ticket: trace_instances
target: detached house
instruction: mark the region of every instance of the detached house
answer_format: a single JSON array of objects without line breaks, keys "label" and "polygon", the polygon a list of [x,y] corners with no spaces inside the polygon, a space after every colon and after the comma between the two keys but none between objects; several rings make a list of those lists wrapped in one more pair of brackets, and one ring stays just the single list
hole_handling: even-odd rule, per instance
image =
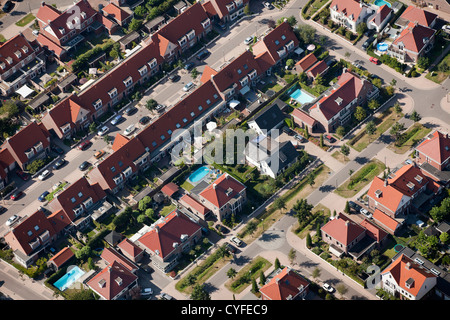
[{"label": "detached house", "polygon": [[11,95],[17,91],[31,79],[44,72],[46,69],[45,61],[41,58],[42,48],[36,43],[30,43],[21,32],[20,34],[1,44],[0,47],[0,86],[1,94],[5,96]]},{"label": "detached house", "polygon": [[4,237],[5,241],[13,251],[15,260],[26,268],[38,259],[39,255],[45,248],[56,240],[56,233],[52,225],[42,211],[37,211],[28,217],[26,216],[11,226],[9,232]]},{"label": "detached house", "polygon": [[34,161],[34,160],[46,157],[50,149],[50,136],[47,130],[42,125],[32,121],[30,124],[23,128],[13,136],[7,139],[1,147],[1,149],[7,149],[10,154],[19,167],[23,170],[26,170],[28,165]]},{"label": "detached house", "polygon": [[333,0],[330,5],[330,17],[333,22],[350,30],[354,33],[357,33],[356,29],[359,24],[366,21],[365,20],[366,17],[373,13],[373,11],[370,6],[369,6],[360,0]]},{"label": "detached house", "polygon": [[416,22],[421,25],[429,28],[433,28],[437,21],[438,16],[435,14],[417,7],[410,4],[404,11],[396,22],[397,26],[404,27],[410,22]]},{"label": "detached house", "polygon": [[388,6],[385,4],[381,6],[380,6],[377,11],[375,15],[367,22],[367,25],[368,29],[374,29],[377,33],[381,32],[391,19],[394,13],[392,9]]},{"label": "detached house", "polygon": [[305,298],[309,291],[309,282],[298,273],[294,270],[289,267],[286,267],[282,270],[278,270],[278,273],[269,281],[260,288],[261,296],[262,300],[299,300]]},{"label": "detached house", "polygon": [[191,220],[181,212],[176,210],[165,217],[161,217],[154,225],[152,225],[150,230],[143,235],[137,240],[139,245],[151,256],[152,264],[157,268],[164,272],[168,272],[174,268],[178,263],[178,259],[183,252],[188,252],[200,239],[202,235],[201,230],[201,226]]},{"label": "detached house", "polygon": [[355,74],[351,72],[345,72],[340,77],[335,85],[329,90],[324,93],[309,110],[309,116],[317,121],[316,129],[319,131],[334,132],[339,126],[343,126],[350,120],[353,113],[357,106],[363,104],[367,101],[376,98],[380,91],[367,80],[359,77]]},{"label": "detached house", "polygon": [[300,73],[305,72],[309,79],[314,79],[318,76],[324,74],[329,68],[329,67],[324,60],[319,60],[315,57],[314,53],[310,53],[296,63],[294,68],[296,72],[300,74]]},{"label": "detached house", "polygon": [[421,300],[432,292],[437,282],[437,276],[418,264],[413,260],[402,254],[385,269],[381,274],[382,287],[391,294],[404,300]]},{"label": "detached house", "polygon": [[[279,130],[284,125],[285,115],[282,111],[286,105],[285,103],[278,99],[277,101],[269,106],[249,120],[248,123],[249,128],[254,130],[258,135],[271,135],[272,130]],[[277,133],[276,136],[280,136]]]}]

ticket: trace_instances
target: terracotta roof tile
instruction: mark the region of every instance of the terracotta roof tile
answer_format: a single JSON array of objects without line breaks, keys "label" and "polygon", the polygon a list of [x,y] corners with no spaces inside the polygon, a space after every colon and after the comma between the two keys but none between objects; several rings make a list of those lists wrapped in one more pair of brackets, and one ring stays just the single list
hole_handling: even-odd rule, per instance
[{"label": "terracotta roof tile", "polygon": [[424,155],[429,158],[442,165],[446,160],[450,158],[450,139],[447,134],[440,133],[439,131],[435,131],[428,139],[424,140],[421,144],[416,147],[416,150]]},{"label": "terracotta roof tile", "polygon": [[[246,188],[244,185],[235,179],[227,173],[224,173],[206,188],[199,194],[200,197],[205,199],[218,208],[222,207],[243,190]],[[226,193],[231,187],[231,193]]]},{"label": "terracotta roof tile", "polygon": [[70,247],[65,247],[56,254],[51,258],[48,260],[52,262],[59,268],[70,259],[75,256],[74,255],[74,254]]},{"label": "terracotta roof tile", "polygon": [[321,229],[324,232],[342,244],[346,246],[348,245],[362,234],[365,233],[365,229],[343,215],[339,215],[332,220],[331,220],[324,225]]},{"label": "terracotta roof tile", "polygon": [[296,272],[286,266],[280,273],[276,275],[266,284],[259,290],[266,299],[273,300],[285,300],[292,299],[299,294],[300,290],[299,289],[302,285],[305,289],[309,286],[309,282]]},{"label": "terracotta roof tile", "polygon": [[408,21],[413,22],[413,23],[417,21],[419,24],[424,26],[429,27],[433,21],[437,18],[437,15],[435,14],[417,7],[410,5],[404,11],[400,17]]}]

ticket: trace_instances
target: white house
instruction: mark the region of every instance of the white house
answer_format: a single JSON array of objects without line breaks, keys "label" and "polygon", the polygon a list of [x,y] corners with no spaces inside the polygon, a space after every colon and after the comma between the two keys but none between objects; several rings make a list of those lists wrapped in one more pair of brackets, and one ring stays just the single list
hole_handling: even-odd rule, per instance
[{"label": "white house", "polygon": [[374,10],[363,2],[358,0],[333,0],[330,5],[330,15],[333,22],[339,25],[343,26],[348,29],[355,33],[358,25],[363,22],[366,17],[374,12]]}]

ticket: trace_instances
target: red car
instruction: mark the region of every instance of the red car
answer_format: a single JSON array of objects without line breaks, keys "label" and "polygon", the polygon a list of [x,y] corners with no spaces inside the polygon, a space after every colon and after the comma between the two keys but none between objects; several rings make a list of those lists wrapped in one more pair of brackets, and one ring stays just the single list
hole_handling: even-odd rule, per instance
[{"label": "red car", "polygon": [[14,192],[10,197],[11,200],[17,200],[19,198],[23,195],[23,192],[19,190],[19,191]]},{"label": "red car", "polygon": [[29,179],[29,175],[26,173],[18,169],[17,171],[16,169],[16,173],[22,180],[27,181]]},{"label": "red car", "polygon": [[79,150],[84,150],[91,144],[90,140],[85,140],[87,141],[84,141],[81,143],[80,144],[78,147]]},{"label": "red car", "polygon": [[379,64],[379,60],[376,58],[372,57],[371,56],[369,60],[373,63],[377,65]]}]

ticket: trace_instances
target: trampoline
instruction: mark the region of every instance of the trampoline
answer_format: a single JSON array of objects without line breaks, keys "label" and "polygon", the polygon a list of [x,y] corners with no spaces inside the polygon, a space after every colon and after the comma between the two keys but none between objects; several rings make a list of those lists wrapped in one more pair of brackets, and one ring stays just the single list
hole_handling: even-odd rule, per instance
[{"label": "trampoline", "polygon": [[401,251],[404,247],[404,246],[400,244],[396,244],[394,247],[394,251],[397,253]]}]

